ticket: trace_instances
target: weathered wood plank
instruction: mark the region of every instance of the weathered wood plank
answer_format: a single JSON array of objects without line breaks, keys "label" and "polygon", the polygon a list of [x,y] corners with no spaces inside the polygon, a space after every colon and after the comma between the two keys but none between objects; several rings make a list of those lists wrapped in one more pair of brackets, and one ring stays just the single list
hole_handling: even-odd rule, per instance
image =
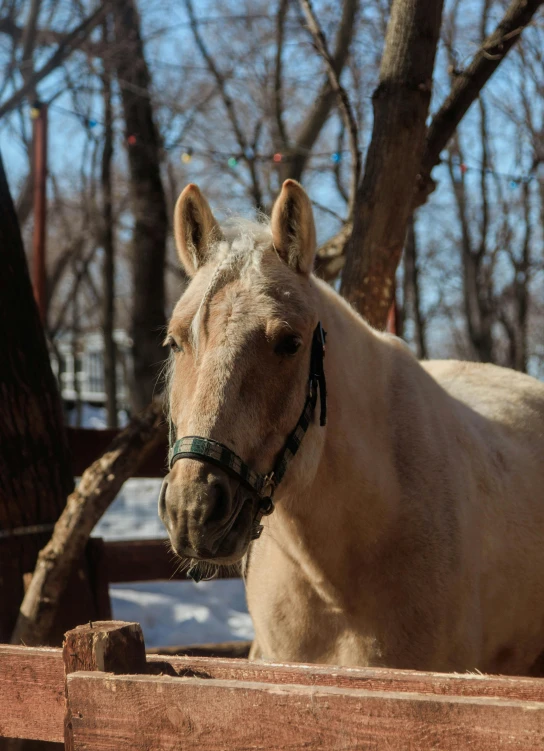
[{"label": "weathered wood plank", "polygon": [[[104,541],[102,555],[102,563],[110,583],[126,583],[140,581],[146,581],[180,579],[186,580],[186,572],[177,573],[178,563],[173,558],[166,539],[146,539],[142,540],[120,541]],[[235,574],[220,574],[218,578],[238,578]]]},{"label": "weathered wood plank", "polygon": [[98,673],[74,673],[67,678],[68,695],[72,711],[75,751],[130,751],[136,748],[170,750],[190,747],[192,751],[245,751],[252,749],[312,750],[349,749],[394,749],[398,751],[451,751],[469,748],[479,751],[495,751],[499,748],[511,751],[541,751],[544,743],[544,702],[524,702],[495,698],[436,696],[413,693],[377,692],[317,686],[301,686],[144,676],[111,676]]},{"label": "weathered wood plank", "polygon": [[64,668],[62,660],[62,650],[54,648],[35,648],[1,645],[0,650],[0,736],[58,742],[63,742],[64,696]]},{"label": "weathered wood plank", "polygon": [[412,692],[442,696],[492,697],[540,702],[544,702],[544,679],[474,674],[448,674],[380,668],[344,668],[322,665],[285,664],[260,661],[256,662],[240,659],[211,658],[195,656],[179,657],[161,654],[147,654],[148,673],[176,674],[182,677],[194,676],[203,678],[280,684],[317,685],[351,689],[362,689],[373,691]]}]

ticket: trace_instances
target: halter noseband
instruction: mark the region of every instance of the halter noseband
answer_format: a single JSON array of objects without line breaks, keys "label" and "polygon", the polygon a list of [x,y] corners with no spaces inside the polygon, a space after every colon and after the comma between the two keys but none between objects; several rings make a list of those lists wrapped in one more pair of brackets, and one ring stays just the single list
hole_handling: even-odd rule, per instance
[{"label": "halter noseband", "polygon": [[169,468],[171,469],[176,461],[185,458],[195,459],[212,463],[238,478],[241,483],[258,494],[261,500],[254,521],[252,539],[260,538],[263,528],[260,521],[263,516],[271,514],[274,509],[273,494],[284,476],[289,464],[297,452],[304,436],[312,421],[319,392],[320,398],[320,426],[326,425],[326,383],[323,362],[325,351],[325,341],[326,333],[319,322],[314,330],[311,349],[308,394],[300,417],[294,429],[289,436],[271,472],[264,475],[253,470],[237,455],[227,447],[214,440],[197,436],[186,436],[175,441],[169,452]]}]

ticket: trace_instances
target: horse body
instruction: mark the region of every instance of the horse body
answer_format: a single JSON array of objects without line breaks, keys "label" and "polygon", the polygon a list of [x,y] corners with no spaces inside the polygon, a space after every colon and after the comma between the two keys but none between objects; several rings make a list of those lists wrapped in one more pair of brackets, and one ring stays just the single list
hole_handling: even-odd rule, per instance
[{"label": "horse body", "polygon": [[309,275],[316,246],[309,201],[298,185],[288,180],[274,209],[270,230],[245,233],[243,243],[222,236],[207,204],[193,185],[183,192],[176,209],[176,233],[181,260],[194,279],[175,309],[168,338],[176,353],[170,388],[171,413],[177,436],[202,435],[230,447],[258,472],[268,472],[299,416],[306,394],[311,333],[319,319],[328,333],[325,363],[328,397],[327,427],[320,427],[316,416],[275,495],[276,512],[263,520],[263,537],[251,544],[252,500],[234,476],[206,462],[186,458],[174,465],[159,505],[175,551],[192,558],[231,563],[244,557],[247,597],[257,636],[252,656],[280,660],[447,671],[476,670],[520,674],[529,672],[544,648],[544,397],[544,385],[527,376],[489,365],[449,362],[419,363],[400,339],[372,330],[331,288]]},{"label": "horse body", "polygon": [[[544,584],[540,575],[544,568],[544,467],[540,459],[544,451],[544,387],[531,378],[495,366],[453,362],[428,362],[422,367],[396,338],[374,332],[325,286],[316,281],[320,293],[320,315],[328,334],[326,365],[329,397],[329,423],[323,447],[315,448],[317,468],[306,467],[303,457],[278,497],[277,512],[265,521],[267,531],[251,552],[247,576],[247,594],[261,656],[274,659],[358,665],[379,665],[444,671],[478,669],[487,672],[526,673],[544,646]],[[311,449],[304,446],[307,465]]]}]

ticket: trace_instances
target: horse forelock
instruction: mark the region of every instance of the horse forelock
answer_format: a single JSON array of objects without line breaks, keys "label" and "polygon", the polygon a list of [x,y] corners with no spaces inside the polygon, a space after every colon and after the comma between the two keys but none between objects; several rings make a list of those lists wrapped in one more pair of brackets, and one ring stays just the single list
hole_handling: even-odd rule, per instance
[{"label": "horse forelock", "polygon": [[222,239],[211,248],[210,256],[214,259],[215,267],[191,324],[191,343],[195,351],[198,351],[199,334],[202,320],[214,296],[228,283],[237,280],[244,281],[254,272],[255,291],[258,291],[259,280],[263,275],[262,260],[266,251],[273,252],[272,234],[268,220],[253,221],[238,217],[232,217],[221,227],[222,233]]}]

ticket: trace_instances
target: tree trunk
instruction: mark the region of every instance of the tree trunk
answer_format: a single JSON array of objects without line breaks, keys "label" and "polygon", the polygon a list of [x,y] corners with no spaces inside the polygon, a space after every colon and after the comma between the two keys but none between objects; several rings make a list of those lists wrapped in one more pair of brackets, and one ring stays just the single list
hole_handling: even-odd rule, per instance
[{"label": "tree trunk", "polygon": [[425,333],[425,322],[422,315],[421,308],[418,264],[417,259],[417,241],[414,214],[409,220],[404,253],[404,320],[406,320],[408,311],[413,321],[414,329],[414,338],[418,359],[426,359],[428,356]]},{"label": "tree trunk", "polygon": [[[103,212],[103,245],[104,255],[102,273],[104,289],[103,296],[102,324],[104,344],[104,373],[106,400],[106,407],[108,428],[117,428],[117,389],[116,366],[116,347],[114,337],[115,305],[114,231],[113,216],[112,166],[113,152],[113,118],[112,113],[110,65],[106,55],[104,59],[103,88],[104,110],[104,139],[101,170]],[[103,38],[106,48],[110,41],[109,26],[109,17],[103,23]]]},{"label": "tree trunk", "polygon": [[353,233],[347,248],[347,256],[342,278],[341,292],[372,325],[383,329],[393,297],[393,281],[404,243],[408,220],[412,210],[416,180],[421,164],[426,132],[425,124],[431,95],[433,70],[442,12],[443,0],[394,0],[388,25],[378,87],[373,95],[374,119],[372,138],[367,157],[364,176],[356,197]]},{"label": "tree trunk", "polygon": [[32,570],[39,550],[47,540],[73,486],[69,453],[63,426],[62,409],[56,381],[51,369],[44,332],[34,300],[26,260],[16,216],[3,167],[0,160],[0,352],[0,477],[0,641],[9,640],[23,595],[23,574]]},{"label": "tree trunk", "polygon": [[125,0],[114,5],[116,48],[114,63],[121,92],[125,122],[134,220],[132,247],[133,305],[131,317],[131,334],[133,341],[133,376],[131,380],[131,398],[133,410],[143,409],[151,400],[164,354],[162,340],[166,322],[165,313],[165,289],[164,274],[166,241],[168,225],[165,196],[160,171],[160,139],[153,117],[150,74],[146,63],[140,31],[140,19],[134,0]]}]

